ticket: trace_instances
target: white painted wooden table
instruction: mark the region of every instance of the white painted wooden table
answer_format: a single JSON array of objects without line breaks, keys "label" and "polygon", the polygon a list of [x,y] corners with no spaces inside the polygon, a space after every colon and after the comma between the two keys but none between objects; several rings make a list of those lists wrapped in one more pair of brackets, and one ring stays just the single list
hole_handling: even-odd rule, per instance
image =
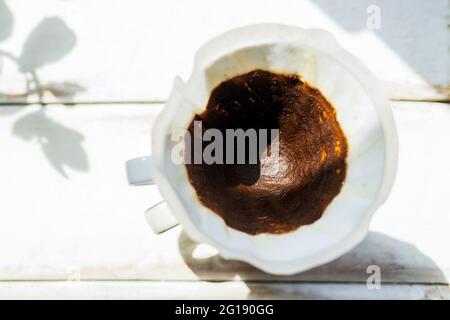
[{"label": "white painted wooden table", "polygon": [[[22,0],[0,1],[0,298],[372,298],[450,298],[450,232],[450,169],[450,108],[448,104],[447,1],[346,1],[349,5],[340,7],[335,1],[256,1],[240,2],[238,13],[233,2],[213,1],[68,1],[46,0],[35,3]],[[269,276],[245,264],[221,259],[213,248],[190,241],[179,226],[160,236],[152,234],[144,219],[143,210],[162,199],[155,186],[134,188],[127,186],[123,163],[126,159],[149,153],[151,127],[176,74],[189,75],[194,50],[211,36],[233,27],[256,22],[279,22],[307,27],[325,28],[334,33],[341,43],[364,61],[383,82],[393,100],[392,104],[400,141],[399,171],[391,197],[375,215],[369,235],[361,245],[334,262],[288,278]],[[381,267],[382,285],[380,290],[368,290],[366,268],[373,263]],[[368,30],[366,7],[374,3],[381,8],[381,30]],[[51,103],[45,107],[37,102]]]}]

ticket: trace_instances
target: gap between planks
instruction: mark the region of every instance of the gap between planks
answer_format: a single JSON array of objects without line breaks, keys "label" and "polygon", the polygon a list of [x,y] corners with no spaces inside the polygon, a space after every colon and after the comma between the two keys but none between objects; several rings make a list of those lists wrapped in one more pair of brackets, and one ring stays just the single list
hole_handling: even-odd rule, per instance
[{"label": "gap between planks", "polygon": [[[20,106],[39,105],[43,106],[52,105],[64,105],[68,106],[85,105],[128,105],[126,104],[135,105],[141,105],[139,104],[148,105],[157,105],[164,104],[168,101],[162,100],[148,100],[150,101],[142,100],[127,100],[119,101],[121,100],[113,101],[104,101],[100,100],[98,101],[72,101],[38,102],[0,102],[0,107],[5,106]],[[450,103],[450,99],[389,99],[390,102],[414,102],[421,103],[419,102],[428,103],[442,103],[446,104]]]}]

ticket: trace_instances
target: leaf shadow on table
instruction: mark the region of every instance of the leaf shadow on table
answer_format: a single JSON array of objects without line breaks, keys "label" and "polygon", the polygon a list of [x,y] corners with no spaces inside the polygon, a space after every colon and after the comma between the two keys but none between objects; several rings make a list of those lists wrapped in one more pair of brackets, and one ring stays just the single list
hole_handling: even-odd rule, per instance
[{"label": "leaf shadow on table", "polygon": [[[446,21],[440,21],[442,11],[448,12],[448,4],[443,1],[403,0],[349,0],[343,5],[340,1],[330,0],[312,0],[317,6],[340,26],[349,32],[355,32],[369,31],[374,34],[390,48],[424,80],[429,84],[436,87],[441,92],[447,89],[439,87],[448,80],[446,75],[447,65],[447,35],[445,31]],[[379,24],[373,19],[378,19]],[[441,50],[437,56],[437,50]],[[368,23],[371,27],[369,30]]]},{"label": "leaf shadow on table", "polygon": [[82,134],[59,123],[48,117],[45,112],[45,107],[34,112],[29,113],[18,119],[13,128],[13,134],[26,141],[36,141],[40,146],[44,154],[54,169],[65,178],[68,178],[66,167],[80,171],[89,171],[88,157],[82,145],[84,138]]},{"label": "leaf shadow on table", "polygon": [[[38,70],[46,65],[53,64],[67,56],[76,46],[77,38],[75,34],[60,17],[52,16],[43,19],[33,28],[24,41],[21,52],[17,55],[8,51],[0,50],[0,89],[4,83],[1,82],[5,72],[9,74],[4,81],[8,81],[12,71],[13,79],[21,79],[19,88],[9,88],[4,92],[0,91],[0,102],[6,103],[8,106],[0,106],[0,116],[11,116],[21,112],[25,114],[17,119],[12,130],[14,135],[26,141],[37,142],[40,146],[45,156],[53,168],[63,177],[68,178],[66,167],[80,171],[89,171],[89,166],[87,154],[82,145],[84,138],[82,134],[59,123],[47,115],[46,104],[44,100],[44,94],[49,93],[55,97],[61,97],[68,101],[85,88],[73,83],[63,82],[42,84],[38,75]],[[6,40],[13,34],[14,16],[4,0],[0,0],[0,41]],[[38,111],[27,112],[28,106],[9,106],[17,102],[26,102],[36,94],[38,99],[32,101],[41,105]]]},{"label": "leaf shadow on table", "polygon": [[[367,272],[369,266],[379,266],[381,273],[381,290],[384,284],[393,283],[418,283],[449,284],[446,276],[435,262],[410,243],[398,240],[378,232],[370,232],[363,242],[349,252],[329,263],[298,274],[287,276],[278,276],[270,275],[259,270],[246,263],[233,260],[226,260],[218,255],[202,259],[193,258],[194,251],[199,244],[191,240],[184,231],[179,238],[179,250],[186,264],[200,280],[214,282],[223,281],[244,280],[249,290],[248,298],[256,298],[267,297],[283,299],[328,299],[333,297],[325,291],[311,291],[310,283],[359,283],[366,284],[369,277],[372,273]],[[367,289],[369,295],[372,290]]]},{"label": "leaf shadow on table", "polygon": [[14,21],[14,19],[11,11],[6,4],[4,0],[0,0],[0,42],[10,37],[12,33]]},{"label": "leaf shadow on table", "polygon": [[[49,64],[53,64],[59,61],[69,54],[75,47],[77,42],[77,38],[75,33],[60,17],[54,16],[43,18],[31,31],[26,38],[19,54],[12,52],[0,49],[0,88],[5,87],[0,92],[0,102],[5,103],[20,103],[29,102],[45,104],[44,98],[44,94],[49,94],[58,99],[63,99],[65,103],[70,104],[73,98],[79,93],[85,90],[84,87],[76,83],[64,81],[60,82],[52,82],[43,84],[38,75],[38,70],[43,67]],[[13,34],[14,16],[4,0],[0,0],[0,42],[9,39]]]}]

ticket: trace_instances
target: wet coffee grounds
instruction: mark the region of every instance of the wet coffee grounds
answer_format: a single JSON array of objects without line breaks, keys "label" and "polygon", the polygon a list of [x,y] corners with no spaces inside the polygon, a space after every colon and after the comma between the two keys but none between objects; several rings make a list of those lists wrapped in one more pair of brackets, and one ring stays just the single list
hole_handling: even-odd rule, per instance
[{"label": "wet coffee grounds", "polygon": [[[280,234],[290,232],[304,225],[311,224],[320,218],[331,201],[339,194],[346,176],[348,145],[345,135],[338,122],[335,110],[318,89],[311,87],[297,75],[276,73],[262,70],[255,70],[248,73],[236,76],[221,83],[213,89],[204,112],[195,116],[189,128],[192,137],[194,133],[194,121],[202,121],[202,131],[212,128],[220,130],[226,138],[226,129],[279,129],[279,158],[258,156],[258,163],[234,164],[185,164],[189,179],[201,203],[223,218],[226,224],[230,227],[252,235],[263,233]],[[193,139],[185,145],[194,155]],[[271,150],[274,137],[269,135],[267,150]],[[204,141],[202,147],[205,148],[210,142]],[[222,151],[226,158],[226,148]]]}]

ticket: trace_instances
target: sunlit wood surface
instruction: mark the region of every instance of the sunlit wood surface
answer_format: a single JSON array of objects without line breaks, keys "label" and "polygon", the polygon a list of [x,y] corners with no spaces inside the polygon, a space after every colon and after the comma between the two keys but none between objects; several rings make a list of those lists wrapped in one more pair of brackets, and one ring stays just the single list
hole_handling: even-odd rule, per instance
[{"label": "sunlit wood surface", "polygon": [[[237,8],[232,1],[56,1],[0,1],[0,298],[313,298],[359,298],[450,299],[450,232],[450,169],[450,107],[448,103],[448,9],[446,1],[346,1],[346,8],[331,0],[303,1],[244,1]],[[153,234],[144,219],[144,210],[162,199],[155,186],[128,187],[123,161],[150,153],[151,128],[176,75],[188,78],[195,50],[209,38],[228,29],[257,22],[274,22],[325,29],[333,33],[341,44],[364,62],[383,83],[390,97],[399,135],[400,153],[397,179],[389,199],[375,214],[368,237],[355,249],[329,264],[289,277],[270,276],[243,263],[224,260],[209,246],[192,242],[179,226],[161,235]],[[368,265],[380,265],[382,282],[381,290],[370,290],[366,285]],[[381,30],[367,29],[367,6],[374,3],[381,8]]]}]

